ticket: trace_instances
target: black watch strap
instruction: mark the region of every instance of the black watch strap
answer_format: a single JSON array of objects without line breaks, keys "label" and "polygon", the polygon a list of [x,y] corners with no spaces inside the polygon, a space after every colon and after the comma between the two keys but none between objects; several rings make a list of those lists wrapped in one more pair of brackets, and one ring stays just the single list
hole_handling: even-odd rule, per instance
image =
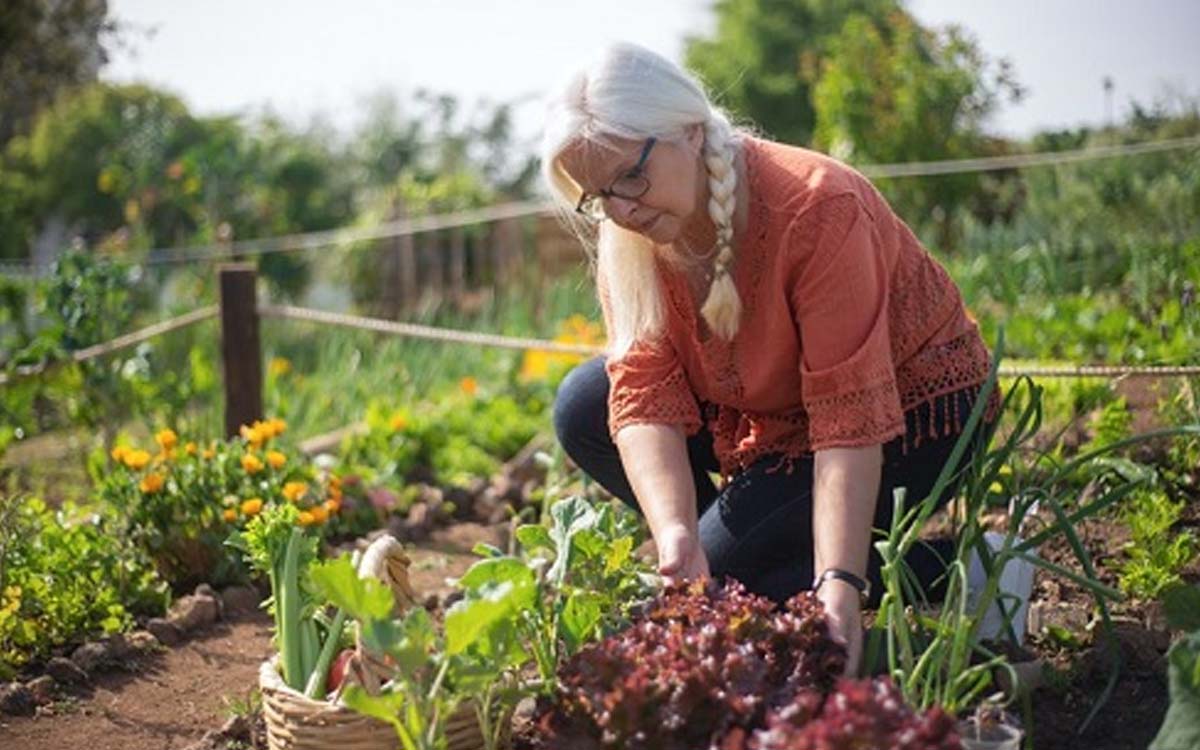
[{"label": "black watch strap", "polygon": [[815,594],[826,580],[835,579],[849,584],[859,592],[861,600],[865,605],[870,595],[870,587],[869,582],[858,576],[845,570],[836,568],[827,568],[815,578],[811,588]]}]

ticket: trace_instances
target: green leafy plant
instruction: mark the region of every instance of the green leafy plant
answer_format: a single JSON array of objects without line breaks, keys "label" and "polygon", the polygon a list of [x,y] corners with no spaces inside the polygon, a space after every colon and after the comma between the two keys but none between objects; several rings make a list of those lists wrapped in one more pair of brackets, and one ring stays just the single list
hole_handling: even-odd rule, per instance
[{"label": "green leafy plant", "polygon": [[1179,573],[1200,551],[1196,538],[1190,531],[1173,531],[1184,508],[1184,501],[1174,502],[1160,488],[1152,487],[1134,493],[1119,515],[1130,528],[1131,537],[1124,550],[1126,559],[1121,563],[1119,585],[1130,596],[1147,599],[1156,598],[1167,588],[1180,580]]},{"label": "green leafy plant", "polygon": [[0,498],[0,676],[7,677],[29,660],[48,656],[54,648],[76,643],[90,636],[120,632],[131,626],[135,614],[158,615],[165,610],[169,597],[166,585],[161,581],[147,558],[115,537],[100,514],[71,505],[53,511],[37,498],[9,495]]}]

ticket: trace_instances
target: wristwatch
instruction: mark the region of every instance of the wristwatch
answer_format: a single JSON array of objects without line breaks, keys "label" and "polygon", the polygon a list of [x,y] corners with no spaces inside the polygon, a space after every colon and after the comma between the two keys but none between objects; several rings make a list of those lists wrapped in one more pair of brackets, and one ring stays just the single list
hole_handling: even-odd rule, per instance
[{"label": "wristwatch", "polygon": [[858,591],[860,595],[861,604],[865,607],[870,597],[870,586],[869,582],[858,576],[845,570],[836,568],[827,568],[814,579],[811,588],[815,594],[824,582],[831,579],[835,579],[847,583]]}]

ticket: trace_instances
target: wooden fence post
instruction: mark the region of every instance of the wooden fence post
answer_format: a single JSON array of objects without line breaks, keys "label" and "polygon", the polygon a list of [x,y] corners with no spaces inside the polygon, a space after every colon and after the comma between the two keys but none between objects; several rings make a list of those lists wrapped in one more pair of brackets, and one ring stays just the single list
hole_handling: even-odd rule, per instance
[{"label": "wooden fence post", "polygon": [[256,267],[248,263],[223,264],[218,267],[220,296],[221,344],[224,373],[225,407],[225,430],[227,438],[238,435],[240,426],[261,419],[263,415],[262,372],[262,359],[256,297]]},{"label": "wooden fence post", "polygon": [[465,279],[466,262],[465,247],[465,235],[463,227],[456,227],[450,230],[449,243],[449,281],[450,293],[456,308],[461,306],[466,288]]}]

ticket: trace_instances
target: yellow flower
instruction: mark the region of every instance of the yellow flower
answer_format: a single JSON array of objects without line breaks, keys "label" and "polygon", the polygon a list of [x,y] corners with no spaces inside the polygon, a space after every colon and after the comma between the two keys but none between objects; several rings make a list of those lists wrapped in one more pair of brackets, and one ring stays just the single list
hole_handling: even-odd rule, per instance
[{"label": "yellow flower", "polygon": [[152,473],[145,475],[139,484],[139,489],[144,493],[151,494],[156,493],[162,489],[165,481],[163,475],[156,473]]},{"label": "yellow flower", "polygon": [[328,498],[339,502],[343,499],[343,491],[338,487],[330,486],[327,494]]},{"label": "yellow flower", "polygon": [[330,498],[324,502],[324,507],[329,514],[335,514],[339,512],[341,504],[339,499]]},{"label": "yellow flower", "polygon": [[126,446],[120,446],[120,445],[113,448],[110,454],[113,460],[119,463],[123,462],[125,457],[130,449]]},{"label": "yellow flower", "polygon": [[190,441],[185,444],[185,453],[190,456],[194,456],[197,451],[197,446],[195,442]]},{"label": "yellow flower", "polygon": [[993,481],[989,487],[989,492],[993,494],[1001,494],[1004,492],[1004,488],[1002,484],[997,481]]},{"label": "yellow flower", "polygon": [[315,524],[323,524],[329,519],[329,511],[322,505],[314,505],[308,512],[312,515]]},{"label": "yellow flower", "polygon": [[292,367],[290,362],[287,358],[281,357],[274,357],[269,364],[269,374],[274,377],[281,377],[289,373]]},{"label": "yellow flower", "polygon": [[242,502],[240,508],[242,513],[247,516],[255,516],[262,510],[263,502],[261,498],[257,497],[253,497]]},{"label": "yellow flower", "polygon": [[268,464],[274,469],[280,469],[286,462],[286,455],[278,451],[271,450],[267,452],[266,456]]},{"label": "yellow flower", "polygon": [[261,423],[257,422],[252,426],[242,425],[239,429],[240,436],[255,447],[259,447],[269,436],[264,434],[260,427]]},{"label": "yellow flower", "polygon": [[238,517],[238,513],[235,509],[229,508],[231,509],[225,509],[222,514],[223,519],[227,522],[232,523],[236,521]]},{"label": "yellow flower", "polygon": [[147,451],[141,450],[128,450],[123,456],[124,463],[129,468],[135,470],[141,470],[150,462],[151,456]]},{"label": "yellow flower", "polygon": [[203,459],[207,460],[211,460],[215,455],[215,450],[212,448],[205,448],[201,454]]},{"label": "yellow flower", "polygon": [[285,420],[278,418],[273,418],[266,421],[271,427],[273,435],[276,436],[283,434],[286,430],[287,424]]},{"label": "yellow flower", "polygon": [[342,481],[340,477],[335,474],[331,474],[327,481],[330,488],[336,489],[340,489],[342,485]]},{"label": "yellow flower", "polygon": [[315,517],[311,512],[303,511],[298,515],[298,524],[302,526],[309,526],[315,524]]},{"label": "yellow flower", "polygon": [[460,380],[460,389],[466,394],[473,397],[477,392],[478,388],[478,384],[475,378],[467,375]]},{"label": "yellow flower", "polygon": [[1000,467],[998,471],[999,475],[1003,476],[1007,476],[1012,474],[1012,470],[1011,466],[1005,464]]},{"label": "yellow flower", "polygon": [[405,428],[407,423],[405,417],[401,414],[397,413],[390,418],[389,425],[393,432],[397,432],[401,431]]},{"label": "yellow flower", "polygon": [[304,482],[293,481],[285,483],[282,493],[286,499],[292,502],[296,502],[304,495],[308,488],[308,484]]},{"label": "yellow flower", "polygon": [[163,452],[170,452],[178,442],[178,436],[172,429],[166,428],[155,434],[155,439],[161,448]]},{"label": "yellow flower", "polygon": [[264,464],[258,457],[251,453],[246,453],[241,458],[241,467],[249,474],[254,474],[260,471],[264,468]]},{"label": "yellow flower", "polygon": [[546,378],[549,372],[550,362],[550,356],[547,352],[539,350],[526,350],[523,356],[522,365],[519,376],[522,381],[541,380]]}]

